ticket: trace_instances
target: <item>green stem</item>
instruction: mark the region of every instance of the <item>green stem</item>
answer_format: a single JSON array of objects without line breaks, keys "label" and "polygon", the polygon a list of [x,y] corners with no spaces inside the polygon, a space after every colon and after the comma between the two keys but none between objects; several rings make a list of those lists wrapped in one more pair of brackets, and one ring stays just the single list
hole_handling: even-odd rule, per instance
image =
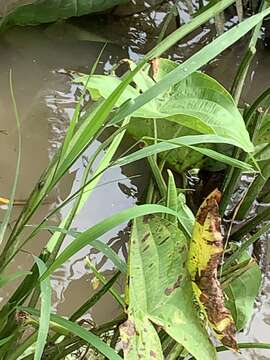
[{"label": "green stem", "polygon": [[150,165],[152,171],[160,193],[162,198],[164,198],[166,197],[167,189],[166,184],[164,180],[160,170],[157,164],[157,163],[153,157],[148,157],[148,161]]},{"label": "green stem", "polygon": [[[220,211],[223,216],[229,203],[235,190],[237,185],[239,182],[242,172],[239,168],[230,168],[227,176],[224,183],[224,190],[220,207]],[[253,139],[263,116],[262,110],[257,109],[253,117],[244,118],[246,121],[246,126],[249,131],[250,137]],[[248,155],[241,150],[235,148],[232,156],[242,161],[247,162],[248,160]],[[249,188],[248,192],[251,190]]]},{"label": "green stem", "polygon": [[159,33],[158,40],[157,38],[157,43],[160,43],[163,39],[170,23],[174,17],[175,16],[176,4],[173,4],[170,9],[168,14],[167,14],[165,19],[162,25],[162,27]]},{"label": "green stem", "polygon": [[[238,343],[237,345],[239,349],[270,349],[270,343],[255,343],[249,342],[247,343]],[[216,349],[217,352],[229,351],[231,350],[223,346],[216,347]]]},{"label": "green stem", "polygon": [[239,229],[233,233],[232,232],[232,237],[233,241],[239,241],[246,235],[256,228],[259,225],[265,221],[270,219],[270,208],[268,207],[253,218],[247,222]]},{"label": "green stem", "polygon": [[36,332],[31,335],[21,344],[17,347],[12,350],[9,355],[8,360],[16,360],[31,346],[36,342],[37,338],[37,334]]},{"label": "green stem", "polygon": [[[258,343],[248,342],[246,343],[238,343],[237,345],[239,349],[270,349],[270,343]],[[216,351],[219,352],[227,351],[231,351],[232,350],[224,346],[218,346],[217,348],[216,346]],[[193,357],[191,357],[190,360],[195,360],[195,358]]]},{"label": "green stem", "polygon": [[[234,98],[237,105],[238,105],[246,78],[247,74],[253,58],[256,52],[256,46],[262,22],[257,24],[252,33],[252,36],[245,53],[243,58],[240,64],[231,89],[231,93]],[[239,170],[232,167],[230,167],[227,174],[226,179],[223,186],[223,196],[221,204],[221,212],[223,215],[234,190],[240,174]],[[263,10],[268,7],[268,1],[263,1],[260,7],[260,10]],[[241,151],[235,148],[234,153],[234,157],[238,159],[241,155]],[[246,123],[247,125],[249,121],[249,116],[247,116]],[[255,111],[257,108],[255,106]]]},{"label": "green stem", "polygon": [[255,242],[263,235],[268,231],[270,230],[270,224],[266,224],[252,236],[248,240],[244,241],[240,247],[228,258],[223,266],[224,269],[226,269],[237,260],[238,260],[241,255]]},{"label": "green stem", "polygon": [[262,169],[262,173],[258,175],[251,185],[246,196],[239,209],[236,219],[245,219],[248,214],[252,205],[260,193],[270,176],[270,165],[267,161]]}]

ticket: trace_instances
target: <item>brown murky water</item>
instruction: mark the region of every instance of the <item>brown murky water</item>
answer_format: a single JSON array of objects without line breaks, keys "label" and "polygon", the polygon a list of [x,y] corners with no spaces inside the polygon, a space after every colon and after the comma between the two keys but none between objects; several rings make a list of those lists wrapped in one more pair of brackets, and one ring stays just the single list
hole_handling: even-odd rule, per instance
[{"label": "brown murky water", "polygon": [[[99,40],[102,36],[109,41],[99,65],[99,71],[109,70],[119,59],[126,57],[136,60],[151,47],[152,41],[158,35],[165,13],[162,8],[130,16],[130,9],[122,9],[122,18],[107,17],[96,20],[85,19],[81,22],[84,32],[76,31],[67,23],[31,28],[13,28],[0,36],[0,128],[6,131],[8,135],[0,135],[0,196],[8,196],[12,184],[17,156],[17,132],[11,103],[8,79],[10,68],[13,72],[14,86],[22,123],[23,141],[21,174],[16,199],[26,199],[30,191],[61,141],[72,115],[77,94],[76,87],[61,70],[74,70],[86,72],[94,62],[103,45]],[[96,189],[88,203],[74,222],[73,227],[83,230],[109,215],[135,204],[139,193],[143,191],[145,185],[144,166],[136,163],[136,167],[114,169],[106,173],[101,181],[102,186]],[[70,260],[54,275],[52,282],[54,293],[54,308],[62,314],[67,314],[80,305],[91,295],[91,274],[87,273],[84,267],[84,257],[90,254],[98,269],[108,273],[113,270],[113,265],[101,255],[86,247]],[[243,341],[253,341],[270,342],[270,285],[268,268],[266,267],[263,295],[259,299],[253,318],[248,328],[238,338]],[[270,53],[261,46],[249,75],[243,100],[250,102],[263,90],[270,85],[269,67],[270,63]],[[228,89],[244,49],[244,42],[226,51],[221,57],[210,64],[207,69],[225,85]],[[73,166],[69,174],[49,200],[40,210],[37,218],[32,219],[33,224],[46,215],[50,208],[76,189],[79,185],[83,170],[83,164],[80,159]],[[194,37],[181,44],[176,45],[169,54],[174,59],[180,61],[191,54],[195,50],[209,41],[214,26],[210,24],[197,32]],[[108,294],[90,314],[97,322],[102,322],[118,313],[118,307]],[[124,225],[104,236],[103,240],[108,242],[120,255],[125,256],[127,235]],[[219,357],[225,360],[236,359],[270,359],[269,351],[243,351],[241,355],[225,353]],[[28,268],[32,261],[31,255],[22,254],[12,263],[12,269]],[[44,234],[27,246],[32,253],[38,254],[47,238]],[[181,16],[183,21],[189,20],[186,11],[182,9]],[[225,25],[229,28],[236,20],[233,16]],[[66,207],[55,221],[59,220],[69,211]],[[265,247],[265,263],[269,259],[268,248]],[[17,208],[14,215],[14,220],[21,209]],[[133,175],[142,175],[134,180]],[[67,236],[65,245],[71,240]],[[1,297],[10,295],[6,292]],[[89,32],[86,39],[85,30]],[[78,26],[76,21],[72,26]]]}]

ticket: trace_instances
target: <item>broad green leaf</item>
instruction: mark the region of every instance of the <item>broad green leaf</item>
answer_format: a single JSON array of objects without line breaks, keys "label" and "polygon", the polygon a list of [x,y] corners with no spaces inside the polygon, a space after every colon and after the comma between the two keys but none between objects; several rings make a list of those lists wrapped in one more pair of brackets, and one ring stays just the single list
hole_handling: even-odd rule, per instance
[{"label": "broad green leaf", "polygon": [[[132,115],[132,117],[141,118],[160,118],[175,122],[181,125],[201,133],[210,134],[215,134],[233,139],[240,144],[250,142],[248,133],[246,129],[242,116],[229,93],[215,80],[207,75],[199,72],[195,72],[178,82],[137,110]],[[89,80],[87,86],[90,91],[98,92],[102,98],[108,98],[121,82],[120,78],[104,75],[92,75]],[[153,85],[151,79],[143,70],[138,74],[144,74],[143,79],[137,77],[133,79],[136,84],[136,88],[129,85],[114,107],[118,107],[128,100],[133,99],[140,95],[141,88],[147,90],[144,79],[148,76],[149,82],[149,90]],[[157,77],[160,82],[171,71],[178,67],[178,64],[169,60],[159,59],[158,64]],[[142,120],[140,126],[135,133],[138,138],[138,132],[141,128],[140,138],[144,135],[145,124]],[[86,85],[88,77],[87,75],[76,80]]]},{"label": "broad green leaf", "polygon": [[15,4],[9,0],[6,1],[10,1],[9,11],[3,20],[3,24],[14,25],[36,25],[42,23],[47,23],[76,16],[80,16],[92,13],[103,11],[115,6],[116,5],[127,1],[125,0],[104,0],[106,1],[94,0],[90,1],[86,0],[34,0],[30,3],[26,4],[25,1],[16,1]]},{"label": "broad green leaf", "polygon": [[198,303],[202,308],[216,337],[226,346],[231,348],[237,352],[236,329],[230,311],[225,307],[223,292],[218,277],[217,271],[223,252],[223,239],[221,233],[219,210],[218,205],[222,194],[216,189],[206,198],[200,207],[196,216],[196,220],[192,236],[188,259],[188,267],[193,283],[194,288]]},{"label": "broad green leaf", "polygon": [[[45,174],[40,180],[43,186],[36,188],[31,195],[28,204],[16,224],[15,229],[11,237],[11,242],[16,240],[21,230],[32,216],[39,205],[84,150],[93,140],[98,131],[106,122],[110,113],[113,108],[115,103],[124,91],[126,86],[130,83],[136,74],[151,60],[158,57],[172,46],[194,30],[233,3],[235,0],[221,0],[217,3],[213,4],[190,22],[182,26],[175,31],[162,41],[149,52],[145,56],[137,66],[135,70],[124,74],[123,81],[107,100],[102,103],[90,113],[88,112],[75,134],[71,142],[65,158],[59,167],[57,173],[55,173],[55,163],[59,155],[59,152],[50,164]],[[134,111],[128,107],[113,117],[113,122],[118,122],[122,121]],[[167,89],[169,86],[173,85],[173,81],[162,85],[162,88],[154,91],[154,94],[150,94],[150,100]],[[149,101],[149,94],[144,99],[144,104],[139,96],[134,104],[136,108],[140,107]],[[224,46],[218,49],[218,53],[236,41],[240,37],[234,36],[231,42],[223,44]],[[248,31],[250,25],[240,30],[240,36]],[[213,58],[212,52],[209,57],[203,59],[204,64]],[[202,64],[196,64],[195,69],[191,71],[198,70]],[[263,14],[260,19],[267,14]],[[261,21],[256,18],[256,22]],[[128,112],[127,116],[123,113]],[[253,17],[252,24],[255,20]]]},{"label": "broad green leaf", "polygon": [[[227,296],[226,305],[227,308],[230,309],[232,315],[238,331],[242,330],[247,324],[251,318],[252,314],[253,314],[254,304],[257,295],[258,295],[261,284],[261,272],[259,266],[254,260],[252,263],[253,266],[248,268],[242,275],[231,282],[229,284],[224,290]],[[245,260],[250,257],[246,254],[241,257],[240,262]]]},{"label": "broad green leaf", "polygon": [[[174,211],[166,207],[159,205],[141,205],[128,209],[124,210],[109,217],[95,225],[89,229],[83,232],[75,238],[73,242],[65,248],[65,250],[59,255],[41,278],[42,279],[46,278],[55,270],[76,253],[87,245],[90,245],[92,241],[96,240],[110,230],[121,224],[131,220],[137,217],[155,213],[162,213],[175,215]],[[178,218],[181,223],[181,220],[178,216]]]},{"label": "broad green leaf", "polygon": [[[147,103],[166,91],[171,87],[185,79],[219,54],[228,47],[238,40],[255,26],[262,21],[262,19],[270,13],[270,9],[267,9],[249,18],[220,36],[197,52],[187,60],[178,66],[157,83],[135,99],[130,101],[120,108],[120,110],[112,117],[112,123],[117,123],[127,116],[129,116]],[[250,140],[247,132],[246,131],[242,134],[234,135],[235,140],[236,138],[240,146],[247,152],[254,152],[254,147]]]},{"label": "broad green leaf", "polygon": [[[51,300],[52,292],[50,282],[50,278],[48,277],[40,282],[41,298],[41,308],[40,313],[39,324],[38,335],[35,350],[34,360],[41,360],[44,348],[45,347],[49,330],[49,326],[51,309]],[[40,276],[44,274],[47,269],[43,261],[39,257],[34,257],[36,264],[37,264]]]},{"label": "broad green leaf", "polygon": [[152,324],[144,313],[137,311],[135,314],[129,313],[129,317],[127,321],[120,326],[121,343],[124,351],[124,359],[129,360],[137,360],[140,356],[144,359],[151,359],[162,360],[164,359],[161,344],[157,332]]},{"label": "broad green leaf", "polygon": [[[208,334],[202,326],[193,305],[192,299],[193,295],[191,281],[186,266],[188,246],[186,237],[177,227],[167,220],[155,215],[141,217],[134,220],[130,243],[128,300],[129,306],[128,311],[129,319],[124,326],[134,330],[130,332],[124,331],[124,338],[126,350],[125,359],[134,359],[140,355],[144,359],[151,359],[150,352],[156,353],[156,359],[163,359],[155,331],[151,324],[151,322],[161,327],[173,338],[180,343],[196,358],[200,360],[216,359],[215,350],[208,338]],[[144,346],[144,337],[147,333],[149,338]]]},{"label": "broad green leaf", "polygon": [[[108,359],[113,360],[121,360],[122,358],[108,345],[104,342],[96,335],[90,331],[71,321],[67,320],[62,317],[57,315],[51,314],[50,321],[51,323],[55,323],[60,326],[68,332],[77,336],[84,340],[92,347],[98,350],[101,354],[105,355]],[[35,309],[26,307],[21,307],[20,309],[31,314],[35,316],[40,316],[39,311]]]}]

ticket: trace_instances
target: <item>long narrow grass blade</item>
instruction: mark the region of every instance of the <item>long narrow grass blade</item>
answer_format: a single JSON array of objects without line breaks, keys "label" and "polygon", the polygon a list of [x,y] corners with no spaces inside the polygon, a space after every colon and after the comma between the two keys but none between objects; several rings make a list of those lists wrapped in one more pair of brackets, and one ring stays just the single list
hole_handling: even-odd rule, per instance
[{"label": "long narrow grass blade", "polygon": [[[138,217],[150,214],[159,213],[166,213],[174,215],[176,213],[172,210],[160,205],[140,205],[123,211],[113,215],[107,218],[79,235],[56,259],[41,278],[41,280],[45,279],[67,260],[81,249],[87,245],[90,245],[92,241],[97,239],[108,231],[123,223],[124,223]],[[181,219],[178,220],[181,222]]]},{"label": "long narrow grass blade", "polygon": [[105,243],[97,239],[91,242],[91,246],[95,248],[95,249],[99,251],[107,257],[116,267],[118,269],[123,273],[127,273],[127,268],[126,264],[119,256],[114,250]]},{"label": "long narrow grass blade", "polygon": [[[97,132],[103,125],[118,99],[136,74],[146,65],[149,60],[159,56],[177,42],[218,13],[233,3],[236,0],[221,0],[196,17],[194,20],[178,29],[159,44],[146,55],[134,71],[127,73],[123,79],[123,81],[107,100],[102,103],[102,105],[97,108],[84,120],[72,139],[65,158],[58,167],[57,162],[59,154],[52,162],[49,167],[42,177],[39,183],[43,186],[39,186],[34,189],[24,210],[20,216],[15,226],[9,239],[10,244],[16,241],[18,235],[22,230],[48,192],[52,189],[55,185],[88,145],[90,144]],[[54,172],[57,165],[57,174]]]},{"label": "long narrow grass blade", "polygon": [[[97,239],[91,242],[91,246],[106,256],[115,266],[115,267],[123,273],[127,273],[127,268],[126,264],[120,257],[112,248],[102,241]],[[59,232],[63,234],[69,235],[73,237],[77,237],[81,233],[77,231],[72,229],[64,229],[57,226],[49,226],[43,225],[45,226],[40,227],[40,230],[48,230],[52,232],[52,233]],[[1,287],[1,283],[0,281],[0,285]]]},{"label": "long narrow grass blade", "polygon": [[12,72],[10,69],[10,88],[11,96],[16,122],[18,134],[18,152],[17,161],[14,179],[13,185],[12,187],[7,209],[0,227],[0,244],[2,243],[6,230],[10,220],[15,196],[19,175],[21,160],[21,151],[22,143],[21,128],[20,119],[17,107],[16,99],[15,98],[13,86]]},{"label": "long narrow grass blade", "polygon": [[69,319],[69,320],[74,322],[82,316],[98,302],[109,290],[118,278],[121,272],[117,272],[106,284],[88,300],[77,310],[73,313]]},{"label": "long narrow grass blade", "polygon": [[[67,320],[60,316],[51,314],[51,322],[55,323],[67,331],[77,336],[86,341],[89,345],[97,350],[106,357],[110,360],[122,360],[122,358],[108,345],[104,342],[97,336],[90,331],[86,329],[71,321]],[[39,316],[39,311],[32,308],[22,307],[20,309],[29,313],[35,316]]]},{"label": "long narrow grass blade", "polygon": [[0,340],[0,347],[1,347],[10,341],[14,336],[15,335],[11,335],[7,337]]},{"label": "long narrow grass blade", "polygon": [[[48,277],[40,282],[41,294],[41,306],[39,323],[39,327],[37,340],[35,350],[34,360],[41,360],[43,352],[46,342],[48,334],[49,328],[50,317],[51,309],[51,293],[50,278]],[[47,270],[46,266],[42,260],[38,257],[34,257],[36,263],[38,267],[40,276],[42,276]]]},{"label": "long narrow grass blade", "polygon": [[[59,176],[61,176],[74,161],[74,160],[83,150],[91,138],[105,121],[113,108],[116,102],[137,73],[152,59],[159,56],[177,42],[208,20],[234,2],[231,0],[221,0],[219,3],[214,5],[189,23],[181,27],[165,39],[147,54],[134,70],[126,74],[123,78],[123,80],[119,85],[94,113],[90,115],[89,119],[76,135],[70,145],[70,150],[59,171]],[[145,99],[144,104],[159,93],[161,93],[177,81],[172,75],[168,80],[165,79],[159,87],[159,91],[157,91],[156,85],[149,90],[154,94],[149,97],[147,92],[143,93]],[[129,116],[124,117],[124,112],[121,112],[116,115],[118,122]],[[142,106],[141,98],[135,101],[137,109]],[[128,115],[129,115],[134,111],[133,108],[128,109]],[[232,44],[224,44],[226,45],[220,48],[224,49]],[[202,64],[194,69],[195,70],[202,66]],[[211,56],[206,62],[212,59]],[[219,52],[215,53],[214,58]],[[220,41],[220,43],[224,43],[224,41]],[[178,81],[182,79],[179,77]]]},{"label": "long narrow grass blade", "polygon": [[[91,270],[94,275],[96,279],[104,285],[105,285],[107,280],[106,279],[104,275],[98,271],[94,265],[89,258],[88,256],[85,260],[85,266]],[[119,305],[123,307],[124,310],[125,306],[125,303],[120,293],[113,287],[112,286],[109,290],[109,291],[114,298],[119,304]]]},{"label": "long narrow grass blade", "polygon": [[0,288],[3,287],[13,281],[20,277],[23,277],[32,274],[30,271],[19,271],[21,272],[16,272],[12,274],[6,275],[0,275]]},{"label": "long narrow grass blade", "polygon": [[119,166],[123,166],[135,161],[140,160],[146,157],[166,151],[179,148],[180,147],[185,146],[190,148],[214,159],[223,162],[232,166],[238,167],[244,170],[253,171],[253,168],[248,164],[241,161],[222,154],[210,149],[197,147],[193,145],[207,143],[220,143],[229,144],[227,143],[235,144],[235,142],[230,140],[230,139],[214,135],[195,135],[193,136],[185,136],[169,140],[166,140],[153,145],[148,146],[133,153],[117,160],[114,165]]},{"label": "long narrow grass blade", "polygon": [[[168,174],[168,178],[167,195],[167,207],[177,212],[177,206],[178,208],[177,199],[177,190],[173,174],[170,170],[167,170]],[[167,215],[168,220],[169,220],[175,223],[175,226],[177,223],[177,217],[175,217],[171,215]]]},{"label": "long narrow grass blade", "polygon": [[226,269],[235,261],[256,241],[268,231],[270,230],[270,224],[266,224],[260,229],[249,239],[243,242],[239,248],[228,258],[223,266],[223,269]]}]

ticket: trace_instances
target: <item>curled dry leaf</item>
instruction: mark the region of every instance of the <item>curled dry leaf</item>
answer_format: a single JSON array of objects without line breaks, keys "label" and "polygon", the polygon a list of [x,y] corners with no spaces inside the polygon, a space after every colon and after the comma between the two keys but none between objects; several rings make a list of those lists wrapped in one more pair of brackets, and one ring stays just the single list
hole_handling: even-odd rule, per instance
[{"label": "curled dry leaf", "polygon": [[236,328],[230,312],[225,306],[225,302],[223,292],[217,276],[217,271],[223,252],[223,241],[221,233],[219,210],[219,205],[221,193],[216,189],[207,197],[200,207],[197,214],[190,247],[188,265],[194,286],[197,299],[205,314],[216,336],[225,346],[237,351],[236,332]]}]

